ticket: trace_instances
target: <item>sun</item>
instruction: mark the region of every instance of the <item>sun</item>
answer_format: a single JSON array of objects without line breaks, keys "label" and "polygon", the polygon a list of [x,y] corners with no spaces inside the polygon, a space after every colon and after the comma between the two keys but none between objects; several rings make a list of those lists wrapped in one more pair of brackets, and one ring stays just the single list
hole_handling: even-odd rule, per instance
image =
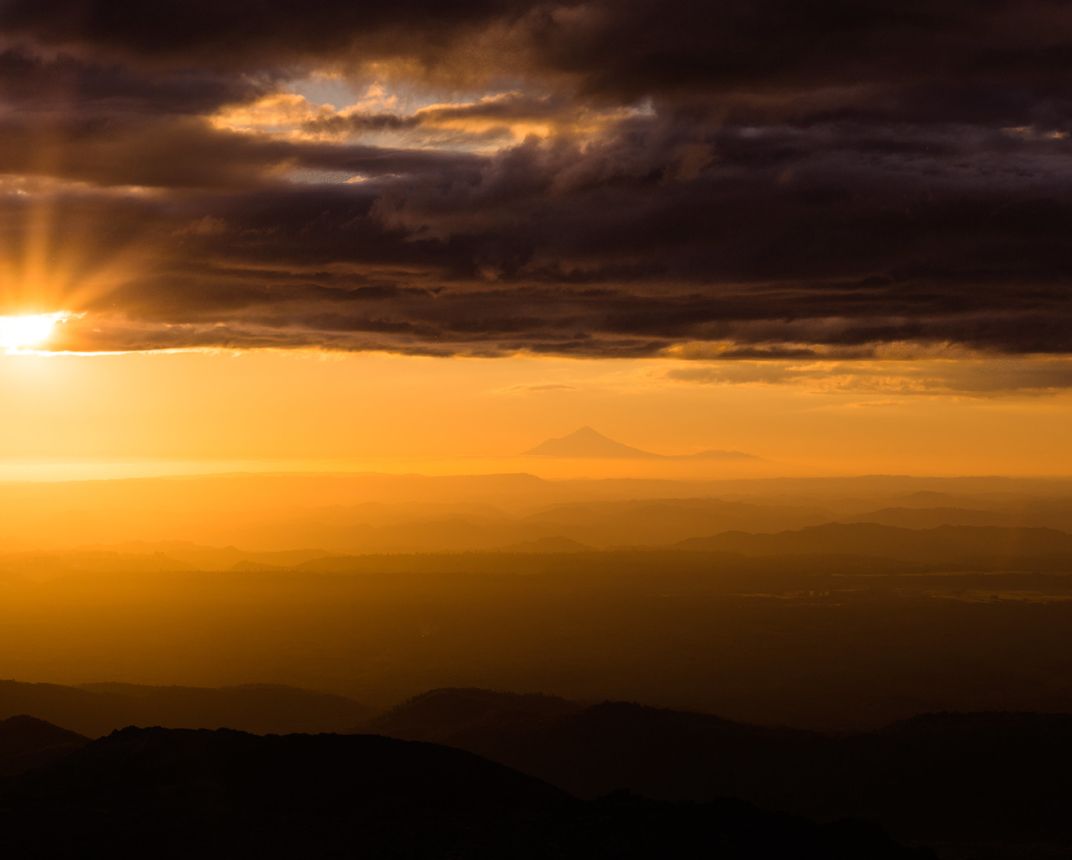
[{"label": "sun", "polygon": [[67,314],[60,312],[55,313],[8,316],[0,316],[0,348],[9,352],[16,352],[42,346],[49,340],[57,324],[67,318]]}]

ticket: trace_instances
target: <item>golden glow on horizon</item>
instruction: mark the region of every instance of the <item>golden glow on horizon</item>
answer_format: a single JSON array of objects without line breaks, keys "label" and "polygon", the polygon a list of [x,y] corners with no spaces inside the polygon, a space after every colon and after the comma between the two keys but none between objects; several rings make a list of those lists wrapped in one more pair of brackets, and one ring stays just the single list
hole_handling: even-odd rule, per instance
[{"label": "golden glow on horizon", "polygon": [[[606,361],[556,358],[458,359],[302,351],[152,352],[86,356],[60,351],[42,361],[29,349],[0,359],[0,480],[47,467],[49,477],[81,474],[88,463],[96,476],[108,473],[107,463],[125,463],[113,476],[169,471],[400,471],[418,473],[532,472],[547,477],[664,477],[679,478],[896,473],[937,474],[1072,475],[1069,436],[1072,390],[965,396],[938,389],[932,394],[888,380],[865,377],[856,388],[839,372],[778,383],[761,378],[699,380],[680,374],[697,363],[663,359]],[[682,455],[706,449],[743,450],[762,459],[739,464],[685,460],[573,461],[516,456],[548,438],[562,436],[586,424],[637,449]],[[1000,377],[1000,362],[974,368],[976,376]],[[915,362],[902,362],[901,375],[922,372]]]},{"label": "golden glow on horizon", "polygon": [[67,319],[69,315],[64,312],[57,312],[46,314],[39,314],[0,316],[0,348],[8,352],[17,352],[44,346],[52,335],[57,324]]}]

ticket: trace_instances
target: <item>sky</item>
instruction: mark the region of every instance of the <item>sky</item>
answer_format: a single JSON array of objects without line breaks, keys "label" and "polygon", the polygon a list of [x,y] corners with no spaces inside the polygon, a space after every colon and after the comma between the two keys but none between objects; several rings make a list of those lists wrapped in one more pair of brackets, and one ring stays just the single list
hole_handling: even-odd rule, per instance
[{"label": "sky", "polygon": [[76,463],[166,462],[446,469],[494,468],[543,439],[589,424],[624,442],[671,454],[717,447],[751,452],[777,472],[1072,473],[1072,302],[1070,298],[1072,13],[1064,2],[681,0],[315,2],[171,0],[4,0],[0,5],[0,316],[56,314],[50,337],[0,354],[0,458],[8,469],[55,469]]}]

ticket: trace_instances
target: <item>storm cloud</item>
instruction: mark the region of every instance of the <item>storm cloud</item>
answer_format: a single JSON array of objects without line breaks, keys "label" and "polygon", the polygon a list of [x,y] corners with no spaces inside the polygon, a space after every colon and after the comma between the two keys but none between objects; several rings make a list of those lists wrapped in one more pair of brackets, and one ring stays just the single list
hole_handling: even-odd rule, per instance
[{"label": "storm cloud", "polygon": [[375,349],[438,355],[533,352],[607,357],[670,354],[753,361],[830,356],[864,361],[891,345],[921,351],[950,347],[980,355],[1057,356],[1072,352],[1072,138],[1072,7],[1060,2],[660,2],[402,2],[391,4],[246,2],[141,4],[84,0],[0,3],[0,235],[7,305],[26,305],[30,250],[48,247],[56,266],[36,264],[52,304],[76,313],[56,346],[87,351],[197,347]]}]

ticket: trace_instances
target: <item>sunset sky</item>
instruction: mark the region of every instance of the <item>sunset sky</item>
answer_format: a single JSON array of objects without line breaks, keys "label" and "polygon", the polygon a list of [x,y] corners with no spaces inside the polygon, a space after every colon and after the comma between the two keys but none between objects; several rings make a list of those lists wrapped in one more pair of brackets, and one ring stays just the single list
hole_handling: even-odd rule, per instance
[{"label": "sunset sky", "polygon": [[1072,21],[1063,2],[789,2],[659,3],[654,0],[285,3],[276,1],[3,0],[0,20],[0,478],[233,468],[404,469],[431,471],[537,470],[514,455],[586,424],[626,443],[668,454],[727,448],[756,454],[756,474],[902,473],[1072,474],[1072,186]]}]

